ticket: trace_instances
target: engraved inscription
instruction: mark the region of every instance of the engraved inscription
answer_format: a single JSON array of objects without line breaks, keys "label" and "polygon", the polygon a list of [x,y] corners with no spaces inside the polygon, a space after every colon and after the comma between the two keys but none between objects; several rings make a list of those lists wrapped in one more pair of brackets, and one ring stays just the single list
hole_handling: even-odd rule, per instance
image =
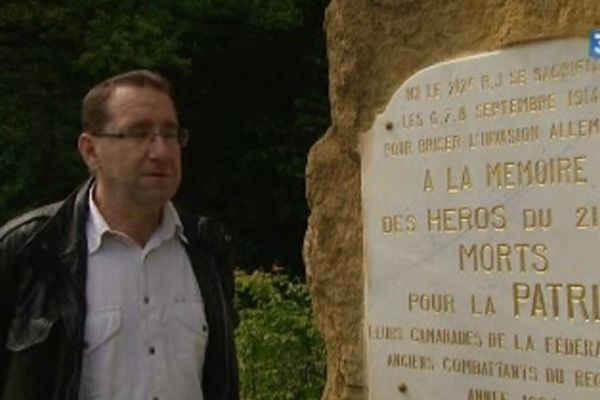
[{"label": "engraved inscription", "polygon": [[600,386],[600,341],[596,332],[600,324],[600,268],[596,267],[600,253],[600,120],[600,62],[587,57],[587,42],[581,38],[537,42],[440,64],[418,72],[398,89],[361,144],[362,194],[366,291],[365,306],[369,398],[374,399],[395,399],[408,396],[425,399],[504,400],[596,400]]}]

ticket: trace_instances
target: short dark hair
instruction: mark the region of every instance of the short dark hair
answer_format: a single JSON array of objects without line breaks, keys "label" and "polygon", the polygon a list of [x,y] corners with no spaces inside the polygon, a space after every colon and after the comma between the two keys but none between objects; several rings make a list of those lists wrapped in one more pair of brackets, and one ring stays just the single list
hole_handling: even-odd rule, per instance
[{"label": "short dark hair", "polygon": [[147,70],[134,70],[114,76],[96,85],[87,93],[82,102],[81,115],[81,122],[83,131],[101,131],[109,118],[106,107],[107,102],[114,91],[117,87],[127,86],[140,87],[151,87],[157,90],[166,93],[173,101],[170,82],[157,73]]}]

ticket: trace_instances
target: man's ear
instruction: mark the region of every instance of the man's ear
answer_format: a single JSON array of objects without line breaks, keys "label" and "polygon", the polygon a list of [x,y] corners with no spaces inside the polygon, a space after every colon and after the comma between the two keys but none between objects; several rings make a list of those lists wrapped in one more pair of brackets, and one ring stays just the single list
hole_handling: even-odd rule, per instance
[{"label": "man's ear", "polygon": [[78,139],[78,149],[81,156],[83,160],[86,164],[89,170],[92,174],[97,168],[98,164],[97,144],[92,135],[85,131],[81,133]]}]

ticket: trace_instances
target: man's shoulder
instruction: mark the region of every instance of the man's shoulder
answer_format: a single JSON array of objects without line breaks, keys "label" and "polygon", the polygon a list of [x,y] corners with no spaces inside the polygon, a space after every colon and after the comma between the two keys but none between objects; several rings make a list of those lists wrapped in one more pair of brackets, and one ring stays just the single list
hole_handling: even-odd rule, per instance
[{"label": "man's shoulder", "polygon": [[9,221],[0,228],[0,240],[4,240],[3,239],[16,231],[28,230],[30,231],[35,227],[40,225],[54,215],[63,203],[63,201],[52,203],[27,212]]},{"label": "man's shoulder", "polygon": [[222,244],[230,242],[232,239],[231,233],[229,232],[224,224],[218,220],[207,216],[199,215],[196,219],[197,228],[200,239],[205,240],[214,244]]},{"label": "man's shoulder", "polygon": [[211,253],[229,252],[233,236],[225,224],[215,218],[190,211],[187,207],[176,203],[175,207],[183,226],[186,236],[202,249]]},{"label": "man's shoulder", "polygon": [[[92,179],[89,179],[78,187],[64,199],[29,211],[11,220],[0,227],[0,241],[3,241],[17,232],[23,234],[33,233],[39,227],[45,224],[46,220],[58,218],[61,229],[65,222],[70,220],[83,205],[87,206],[87,195],[89,188],[92,183]],[[62,231],[55,231],[50,234],[55,235]]]}]

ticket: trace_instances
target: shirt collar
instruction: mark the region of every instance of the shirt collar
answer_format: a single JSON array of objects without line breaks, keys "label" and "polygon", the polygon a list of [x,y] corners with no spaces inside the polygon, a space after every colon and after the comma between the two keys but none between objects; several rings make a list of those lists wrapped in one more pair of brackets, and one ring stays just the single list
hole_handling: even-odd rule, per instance
[{"label": "shirt collar", "polygon": [[184,234],[183,230],[183,226],[181,222],[180,217],[171,201],[167,202],[163,208],[161,223],[154,234],[159,236],[158,237],[159,240],[164,241],[169,239],[175,235],[187,245],[188,241]]},{"label": "shirt collar", "polygon": [[[89,191],[88,197],[89,209],[89,214],[87,235],[88,255],[98,251],[102,243],[103,238],[108,234],[123,234],[111,229],[95,203],[93,196],[95,185]],[[183,230],[183,226],[174,205],[170,201],[163,206],[162,221],[147,244],[155,243],[159,244],[169,239],[175,235],[183,242],[187,244],[188,242]]]}]

